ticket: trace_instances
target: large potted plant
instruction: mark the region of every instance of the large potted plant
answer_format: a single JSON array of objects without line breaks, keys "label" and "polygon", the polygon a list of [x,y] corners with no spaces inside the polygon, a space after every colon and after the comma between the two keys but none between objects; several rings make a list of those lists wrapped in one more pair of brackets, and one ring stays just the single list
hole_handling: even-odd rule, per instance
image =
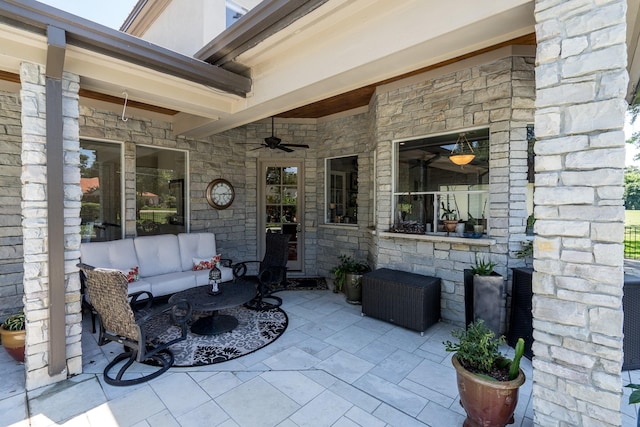
[{"label": "large potted plant", "polygon": [[499,351],[499,347],[504,341],[504,337],[496,338],[495,334],[486,326],[481,319],[468,325],[467,329],[452,330],[452,336],[458,339],[457,344],[450,341],[444,341],[446,351],[455,353],[452,358],[452,363],[456,371],[460,403],[467,413],[467,417],[463,425],[467,427],[484,426],[503,426],[514,423],[513,415],[518,401],[519,388],[524,383],[526,378],[520,367],[520,361],[524,352],[524,341],[519,339],[516,346],[514,359],[510,360]]},{"label": "large potted plant", "polygon": [[0,334],[3,346],[10,355],[17,361],[24,362],[25,342],[25,314],[22,312],[9,316],[0,326]]},{"label": "large potted plant", "polygon": [[473,275],[473,298],[474,320],[479,319],[483,319],[485,323],[497,336],[501,335],[501,322],[502,310],[505,304],[503,300],[504,290],[504,278],[493,270],[497,264],[491,261],[490,257],[484,258],[475,253],[475,264],[471,266],[471,272]]},{"label": "large potted plant", "polygon": [[360,303],[362,294],[362,275],[370,270],[369,266],[365,263],[357,261],[349,255],[342,255],[338,256],[340,263],[330,271],[334,274],[334,292],[339,292],[344,288],[347,302],[354,304]]}]

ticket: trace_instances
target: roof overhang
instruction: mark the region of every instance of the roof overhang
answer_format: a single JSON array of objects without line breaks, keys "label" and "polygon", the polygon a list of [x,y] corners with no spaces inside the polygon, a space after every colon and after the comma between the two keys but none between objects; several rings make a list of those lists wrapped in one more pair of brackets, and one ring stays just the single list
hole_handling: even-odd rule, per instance
[{"label": "roof overhang", "polygon": [[221,117],[219,121],[183,131],[188,136],[200,136],[228,129],[341,94],[364,86],[381,82],[394,77],[530,34],[535,33],[534,0],[498,0],[490,2],[465,1],[453,12],[451,3],[419,0],[405,0],[401,2],[389,2],[385,0],[329,0],[293,22],[284,29],[273,34],[241,53],[225,56],[225,61],[233,58],[237,66],[251,71],[251,77],[254,84],[252,95],[245,100],[245,106],[233,115]]}]

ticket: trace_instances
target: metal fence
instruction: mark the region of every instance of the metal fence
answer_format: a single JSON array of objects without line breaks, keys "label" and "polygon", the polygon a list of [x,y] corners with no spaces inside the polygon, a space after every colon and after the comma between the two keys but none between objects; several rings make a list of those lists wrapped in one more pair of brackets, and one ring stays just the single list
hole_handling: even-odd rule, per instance
[{"label": "metal fence", "polygon": [[640,234],[640,226],[625,226],[624,245],[624,257],[627,259],[640,259],[640,244],[639,240]]}]

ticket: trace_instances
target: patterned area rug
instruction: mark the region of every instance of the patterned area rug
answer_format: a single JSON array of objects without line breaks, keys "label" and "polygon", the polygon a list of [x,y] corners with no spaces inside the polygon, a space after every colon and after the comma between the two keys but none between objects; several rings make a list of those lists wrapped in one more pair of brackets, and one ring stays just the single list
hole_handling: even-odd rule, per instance
[{"label": "patterned area rug", "polygon": [[328,287],[325,278],[321,277],[308,277],[306,278],[288,278],[288,282],[286,286],[279,288],[273,290],[275,291],[290,290],[324,290],[328,289]]},{"label": "patterned area rug", "polygon": [[[288,325],[288,319],[286,313],[279,308],[266,311],[258,311],[239,306],[230,309],[220,310],[219,314],[231,315],[237,318],[239,322],[238,326],[232,331],[211,336],[199,335],[189,332],[186,340],[176,343],[170,347],[175,357],[174,366],[182,367],[207,365],[224,362],[246,355],[266,346],[273,342],[283,334]],[[173,327],[158,337],[161,342],[166,342],[180,335],[179,328]],[[192,322],[203,316],[208,315],[207,313],[193,312]]]}]

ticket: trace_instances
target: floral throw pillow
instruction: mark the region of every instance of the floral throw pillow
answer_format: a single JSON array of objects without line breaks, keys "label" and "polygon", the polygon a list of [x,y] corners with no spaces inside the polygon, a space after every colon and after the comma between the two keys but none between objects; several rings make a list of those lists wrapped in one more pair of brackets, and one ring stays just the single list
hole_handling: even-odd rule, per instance
[{"label": "floral throw pillow", "polygon": [[140,267],[137,266],[133,267],[128,270],[123,270],[122,273],[126,276],[129,283],[131,283],[139,280],[139,268]]},{"label": "floral throw pillow", "polygon": [[193,271],[204,270],[209,270],[213,268],[220,260],[221,255],[219,254],[210,259],[206,259],[192,258],[193,266]]}]

